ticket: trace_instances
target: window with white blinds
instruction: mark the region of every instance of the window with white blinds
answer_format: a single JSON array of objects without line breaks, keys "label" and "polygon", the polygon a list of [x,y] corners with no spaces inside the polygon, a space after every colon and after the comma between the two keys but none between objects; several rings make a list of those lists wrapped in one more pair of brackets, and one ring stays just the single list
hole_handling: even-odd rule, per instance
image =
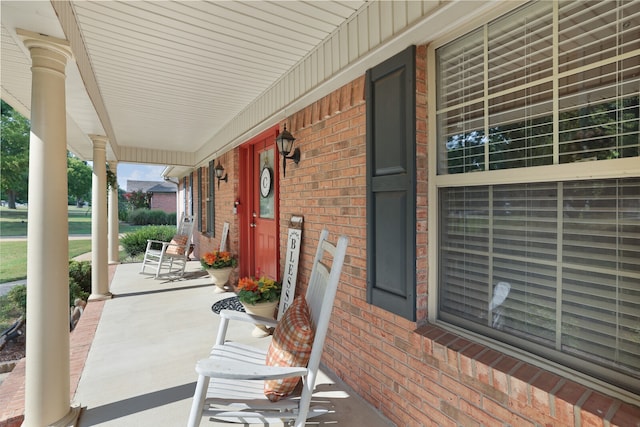
[{"label": "window with white blinds", "polygon": [[[534,1],[436,49],[436,87],[438,227],[438,317],[442,320],[518,347],[640,394],[640,1]],[[637,174],[616,173],[619,159],[637,159]],[[589,164],[605,162],[606,179],[593,179]],[[510,176],[492,184],[491,170],[510,169]],[[580,162],[585,166],[564,177],[565,164]],[[551,178],[535,176],[536,167],[541,167]],[[443,179],[461,173],[457,181]]]},{"label": "window with white blinds", "polygon": [[535,2],[498,19],[442,47],[437,49],[437,124],[439,135],[438,174],[451,174],[597,160],[636,157],[640,150],[640,132],[638,121],[640,75],[640,29],[640,1]]}]

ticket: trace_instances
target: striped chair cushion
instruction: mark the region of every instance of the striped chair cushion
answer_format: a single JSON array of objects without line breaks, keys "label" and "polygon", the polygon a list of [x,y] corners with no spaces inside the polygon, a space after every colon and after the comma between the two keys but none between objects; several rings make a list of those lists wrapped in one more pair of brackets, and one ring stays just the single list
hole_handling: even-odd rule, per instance
[{"label": "striped chair cushion", "polygon": [[[271,343],[267,353],[266,364],[270,366],[307,366],[310,356],[315,333],[313,328],[308,306],[304,296],[298,296],[287,310],[275,329]],[[300,379],[299,377],[265,381],[264,394],[270,401],[275,402],[292,393]]]},{"label": "striped chair cushion", "polygon": [[167,254],[176,255],[184,255],[185,251],[185,247],[188,240],[188,236],[184,235],[174,235],[167,248],[166,251]]}]

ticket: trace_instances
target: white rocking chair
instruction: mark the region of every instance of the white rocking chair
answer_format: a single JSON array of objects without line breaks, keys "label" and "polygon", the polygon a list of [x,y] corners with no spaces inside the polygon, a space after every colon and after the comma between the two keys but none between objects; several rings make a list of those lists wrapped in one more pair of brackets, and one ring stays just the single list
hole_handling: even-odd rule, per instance
[{"label": "white rocking chair", "polygon": [[[203,416],[209,416],[220,421],[239,423],[257,423],[268,426],[270,422],[285,423],[295,422],[296,427],[304,426],[306,419],[327,413],[327,408],[311,406],[311,402],[324,344],[348,242],[347,237],[341,236],[335,246],[327,241],[328,231],[322,230],[305,298],[310,311],[311,323],[315,331],[308,365],[287,367],[265,365],[267,351],[244,344],[225,340],[229,320],[240,320],[252,323],[260,323],[275,327],[277,332],[278,322],[236,311],[224,310],[220,311],[221,319],[217,339],[209,358],[197,362],[196,371],[199,375],[188,423],[189,427],[199,426]],[[276,402],[269,401],[264,393],[265,380],[301,377],[303,382],[301,396],[290,395]],[[323,257],[327,252],[331,257]]]},{"label": "white rocking chair", "polygon": [[183,214],[181,219],[178,225],[176,233],[170,242],[166,242],[155,240],[147,240],[147,245],[140,273],[145,275],[145,268],[149,267],[155,270],[154,273],[156,279],[161,275],[173,275],[178,277],[182,277],[188,260],[193,231],[195,224],[195,215],[189,215]]}]

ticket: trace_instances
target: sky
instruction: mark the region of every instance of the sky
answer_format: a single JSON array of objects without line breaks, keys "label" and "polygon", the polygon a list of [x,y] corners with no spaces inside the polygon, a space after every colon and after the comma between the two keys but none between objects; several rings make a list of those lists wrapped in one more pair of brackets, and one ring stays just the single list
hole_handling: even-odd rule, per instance
[{"label": "sky", "polygon": [[127,189],[127,180],[150,181],[163,181],[161,174],[165,167],[165,166],[133,164],[125,163],[118,163],[117,172],[118,183],[120,188],[126,191]]}]

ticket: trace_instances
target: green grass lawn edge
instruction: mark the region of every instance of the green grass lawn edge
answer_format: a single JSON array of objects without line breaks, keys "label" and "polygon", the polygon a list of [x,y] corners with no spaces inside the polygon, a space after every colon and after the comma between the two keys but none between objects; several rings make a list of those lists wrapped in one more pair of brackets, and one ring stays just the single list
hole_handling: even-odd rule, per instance
[{"label": "green grass lawn edge", "polygon": [[[2,261],[0,264],[0,283],[10,282],[25,279],[27,275],[27,267],[26,263],[27,255],[27,240],[23,241],[4,241],[0,242],[0,258]],[[69,260],[85,253],[91,252],[92,244],[90,239],[69,240]]]},{"label": "green grass lawn edge", "polygon": [[[21,206],[16,209],[9,209],[5,207],[0,207],[0,238],[6,238],[0,240],[0,284],[25,279],[27,274],[27,239],[26,241],[28,214],[27,207]],[[74,206],[68,206],[69,227],[68,232],[70,236],[88,236],[88,239],[69,240],[69,259],[92,251],[91,237],[91,213],[90,208],[78,208]],[[132,225],[121,222],[118,229],[120,234],[132,232],[148,226],[144,225]],[[142,255],[131,257],[124,251],[120,251],[120,262],[138,262],[142,261]]]}]

